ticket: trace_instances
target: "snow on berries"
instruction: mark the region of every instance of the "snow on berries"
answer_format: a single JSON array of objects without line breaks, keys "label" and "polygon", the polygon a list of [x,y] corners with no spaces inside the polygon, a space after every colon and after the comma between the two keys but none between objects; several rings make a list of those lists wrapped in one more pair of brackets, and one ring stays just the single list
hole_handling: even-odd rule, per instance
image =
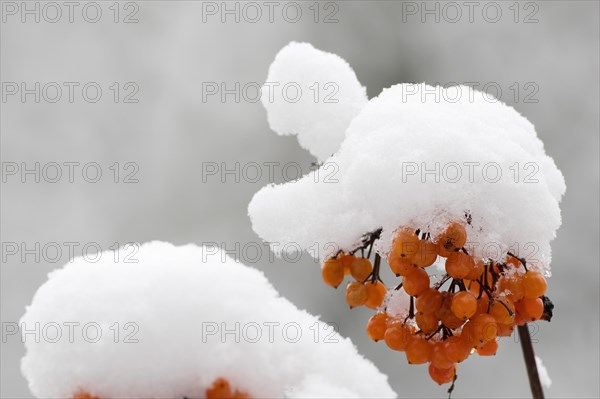
[{"label": "snow on berries", "polygon": [[[327,82],[335,82],[340,91],[339,103],[314,102],[291,104],[280,98],[270,103],[263,97],[269,121],[275,132],[298,132],[301,143],[324,164],[323,169],[314,170],[296,181],[278,185],[270,185],[257,192],[248,207],[254,231],[267,242],[276,243],[274,251],[302,247],[322,261],[331,258],[339,251],[348,252],[359,244],[363,234],[382,228],[382,234],[374,249],[381,254],[389,254],[395,240],[405,240],[398,226],[418,226],[430,233],[432,241],[445,234],[446,240],[442,245],[441,254],[464,246],[475,261],[482,259],[504,262],[509,251],[523,258],[535,269],[545,273],[549,272],[551,260],[550,243],[561,223],[559,203],[565,191],[564,178],[552,159],[547,155],[533,125],[515,110],[499,101],[465,86],[434,87],[423,84],[398,84],[383,90],[378,96],[362,103],[360,85],[346,63],[307,44],[292,43],[282,49],[271,66],[267,80],[294,81],[321,85]],[[405,246],[397,246],[396,271],[405,269],[403,258],[417,251],[421,254],[414,262],[425,267],[433,258],[430,244],[410,237]],[[468,259],[458,255],[452,271],[457,278],[462,278]],[[456,221],[463,221],[466,213],[471,218],[468,224],[451,225]],[[463,242],[468,232],[468,242]]]},{"label": "snow on berries", "polygon": [[[378,311],[366,322],[366,333],[374,341],[383,341],[391,350],[404,352],[408,364],[430,364],[428,369],[431,379],[439,384],[454,383],[458,365],[474,353],[480,356],[494,356],[499,348],[499,338],[511,335],[515,326],[542,319],[549,320],[552,315],[551,301],[546,297],[546,278],[538,271],[528,269],[526,260],[509,253],[503,262],[473,258],[464,247],[468,237],[463,222],[453,221],[435,241],[430,239],[430,234],[420,229],[405,227],[400,228],[387,259],[390,269],[402,281],[386,288],[380,278],[382,257],[375,252],[374,267],[369,267],[359,276],[352,275],[346,291],[346,301],[351,308],[365,305]],[[326,261],[324,267],[335,262],[341,264],[340,259],[352,259],[351,264],[371,265],[369,258],[381,232],[376,231],[365,236],[361,245],[349,253],[341,252]],[[418,248],[430,248],[444,264],[445,274],[438,278],[427,271],[434,262],[422,262],[423,257]],[[397,264],[400,259],[407,267],[399,272]]]},{"label": "snow on berries", "polygon": [[[336,107],[326,103],[298,104],[292,107],[280,99],[278,105],[265,104],[271,127],[281,135],[281,128],[271,121],[286,121],[285,130],[298,133],[301,144],[327,166],[335,165],[335,177],[324,173],[324,166],[293,182],[263,187],[247,207],[254,231],[278,253],[284,247],[305,249],[323,263],[323,281],[333,287],[346,285],[345,296],[348,307],[366,306],[377,311],[366,324],[367,335],[375,341],[383,341],[392,350],[403,352],[409,364],[429,364],[429,377],[439,384],[455,382],[458,364],[473,354],[492,357],[497,351],[499,338],[530,321],[551,319],[553,304],[545,295],[551,262],[551,243],[561,223],[560,202],[566,188],[563,176],[545,149],[532,124],[511,107],[465,86],[434,87],[423,84],[395,84],[361,106],[335,115]],[[309,45],[290,44],[281,51],[270,68],[269,75],[304,82],[322,77],[335,80],[332,65],[299,62],[309,51],[320,54]],[[359,85],[346,70],[339,81],[340,90],[351,91]],[[398,281],[391,283],[379,278],[384,258]],[[348,102],[348,96],[343,96],[341,107]],[[347,125],[342,136],[338,132]]]},{"label": "snow on berries", "polygon": [[[395,397],[384,375],[369,361],[362,357],[351,342],[332,331],[329,326],[281,297],[260,271],[245,266],[224,254],[193,245],[177,246],[161,242],[150,242],[140,246],[136,255],[137,263],[119,262],[108,251],[94,264],[80,257],[50,274],[48,280],[39,288],[21,321],[23,333],[34,330],[37,323],[44,332],[44,326],[61,326],[62,339],[31,339],[31,335],[24,338],[26,353],[22,361],[22,370],[34,395],[40,398],[57,397],[79,399],[142,398],[222,398],[303,397]],[[336,367],[331,367],[331,359],[336,359]],[[318,340],[314,331],[322,331]],[[74,331],[69,335],[69,324]]]}]

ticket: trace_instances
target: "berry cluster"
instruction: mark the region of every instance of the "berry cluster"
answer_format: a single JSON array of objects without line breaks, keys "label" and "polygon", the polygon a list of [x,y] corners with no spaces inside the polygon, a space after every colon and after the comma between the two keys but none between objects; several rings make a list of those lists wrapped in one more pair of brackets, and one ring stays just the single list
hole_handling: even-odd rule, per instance
[{"label": "berry cluster", "polygon": [[[249,399],[251,398],[248,393],[236,389],[232,390],[231,386],[228,380],[224,378],[217,378],[210,387],[206,389],[204,398],[209,399]],[[73,397],[73,399],[100,399],[84,391],[78,391]]]},{"label": "berry cluster", "polygon": [[[355,280],[346,286],[346,300],[350,308],[363,305],[380,310],[368,320],[366,327],[368,336],[375,341],[383,340],[390,349],[404,352],[409,364],[429,364],[429,375],[437,384],[452,383],[456,380],[456,365],[474,353],[483,356],[494,356],[498,347],[497,337],[511,335],[516,325],[540,319],[550,320],[552,304],[545,296],[546,280],[540,272],[528,269],[526,261],[510,253],[503,263],[471,257],[464,247],[467,241],[466,228],[460,223],[454,222],[433,242],[429,234],[408,228],[400,228],[396,233],[391,252],[387,256],[387,261],[393,273],[403,281],[392,290],[404,290],[411,300],[406,318],[388,314],[386,309],[381,306],[388,290],[379,277],[380,256],[376,253],[374,267],[369,260],[372,245],[379,237],[381,230],[366,235],[362,246],[349,253],[340,252],[336,256],[325,261],[322,270],[323,281],[333,287],[338,287],[349,273]],[[445,260],[445,275],[433,285],[426,269],[435,263],[439,256]],[[450,281],[447,290],[442,288]],[[363,256],[356,256],[359,249]],[[368,247],[368,255],[363,255]]]}]

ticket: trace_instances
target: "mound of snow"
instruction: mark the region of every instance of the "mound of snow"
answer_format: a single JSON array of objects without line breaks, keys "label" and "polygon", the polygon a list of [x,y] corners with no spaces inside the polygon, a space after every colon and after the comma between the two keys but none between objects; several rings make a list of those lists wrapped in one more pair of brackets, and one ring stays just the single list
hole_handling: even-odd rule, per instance
[{"label": "mound of snow", "polygon": [[[256,194],[248,207],[254,231],[267,242],[277,242],[279,248],[292,241],[323,260],[336,253],[338,249],[349,250],[357,246],[363,234],[383,228],[382,239],[375,245],[381,254],[389,253],[394,232],[399,226],[408,226],[430,232],[434,239],[453,220],[466,222],[466,215],[470,215],[467,246],[474,256],[502,261],[508,249],[548,272],[551,256],[550,243],[561,223],[559,203],[565,190],[564,179],[553,160],[547,156],[532,124],[515,110],[488,95],[464,86],[444,88],[418,84],[399,84],[387,89],[369,102],[351,122],[340,149],[326,161],[327,167],[336,166],[335,177],[317,170],[289,184],[267,186]],[[297,114],[304,115],[308,110],[300,109]]]},{"label": "mound of snow", "polygon": [[262,90],[261,100],[267,111],[268,121],[271,128],[280,135],[297,135],[300,145],[321,161],[327,158],[337,150],[343,140],[345,131],[350,122],[367,103],[366,89],[360,84],[354,72],[345,60],[336,55],[318,50],[308,43],[298,43],[292,42],[279,52],[269,69],[268,76]]},{"label": "mound of snow", "polygon": [[[82,257],[50,274],[48,281],[40,287],[21,321],[21,331],[32,330],[37,324],[42,333],[38,340],[30,333],[23,335],[27,352],[22,362],[22,369],[34,395],[41,398],[67,398],[82,390],[102,398],[200,398],[216,378],[224,377],[236,388],[247,392],[253,397],[395,397],[385,377],[371,362],[360,356],[351,342],[335,333],[324,323],[280,297],[261,272],[238,263],[222,253],[215,254],[193,245],[177,247],[164,242],[151,242],[141,246],[135,257],[139,263],[116,262],[111,253],[104,253],[98,263],[87,263]],[[56,339],[56,325],[62,330],[62,338]]]}]

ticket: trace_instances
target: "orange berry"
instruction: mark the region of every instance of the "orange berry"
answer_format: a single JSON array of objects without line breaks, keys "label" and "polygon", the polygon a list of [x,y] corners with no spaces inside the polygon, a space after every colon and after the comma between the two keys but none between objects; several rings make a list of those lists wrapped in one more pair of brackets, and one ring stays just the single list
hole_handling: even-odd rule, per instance
[{"label": "orange berry", "polygon": [[367,302],[369,296],[367,287],[361,282],[356,281],[348,284],[346,291],[346,301],[348,305],[352,308],[363,305]]},{"label": "orange berry", "polygon": [[404,258],[411,259],[418,252],[419,246],[419,239],[415,233],[411,229],[407,228],[402,228],[397,232],[393,242],[393,250],[399,257]]},{"label": "orange berry", "polygon": [[215,380],[210,388],[206,389],[206,395],[205,395],[207,399],[227,399],[231,398],[232,394],[230,384],[225,378],[219,378]]},{"label": "orange berry", "polygon": [[438,327],[438,320],[434,313],[430,313],[426,314],[419,311],[415,316],[415,320],[419,328],[426,334],[430,334],[436,331]]},{"label": "orange berry", "polygon": [[437,258],[438,246],[430,241],[426,240],[420,240],[418,250],[416,254],[411,259],[412,263],[418,266],[423,268],[427,267],[431,265],[435,262]]},{"label": "orange berry", "polygon": [[415,268],[405,276],[403,280],[403,287],[407,294],[411,296],[418,296],[422,293],[429,288],[430,278],[426,271],[420,268]]},{"label": "orange berry", "polygon": [[370,261],[366,258],[356,257],[350,265],[350,273],[357,281],[362,282],[369,276],[372,271],[373,267]]},{"label": "orange berry", "polygon": [[463,320],[472,317],[476,313],[477,309],[477,300],[475,296],[469,292],[465,291],[461,291],[452,296],[451,307],[451,311],[459,318]]},{"label": "orange berry", "polygon": [[524,296],[527,298],[537,298],[544,295],[546,291],[547,285],[546,281],[544,277],[540,272],[534,271],[529,271],[524,274],[523,281]]},{"label": "orange berry", "polygon": [[456,329],[460,327],[464,324],[464,320],[456,316],[450,309],[446,309],[440,316],[440,321],[447,327],[451,329]]},{"label": "orange berry", "polygon": [[476,296],[478,296],[479,292],[480,286],[479,282],[475,280],[471,281],[463,280],[468,290]]},{"label": "orange berry", "polygon": [[497,284],[496,288],[498,293],[507,296],[505,297],[514,303],[518,301],[523,298],[524,294],[523,276],[518,274],[514,274],[506,277],[506,275],[499,278]]},{"label": "orange berry", "polygon": [[446,350],[448,359],[456,363],[462,362],[464,360],[469,356],[473,347],[467,339],[464,339],[462,335],[455,335],[450,337],[446,341],[448,346]]},{"label": "orange berry", "polygon": [[350,272],[350,266],[356,257],[354,255],[350,254],[343,254],[338,257],[344,268],[344,274],[349,276]]},{"label": "orange berry", "polygon": [[538,298],[529,298],[525,297],[515,304],[516,309],[518,313],[525,322],[532,321],[540,319],[544,311],[544,307],[542,299]]},{"label": "orange berry", "polygon": [[413,336],[408,342],[406,346],[405,353],[407,360],[409,364],[422,364],[428,362],[430,359],[432,351],[432,345],[430,341],[426,340],[419,336]]},{"label": "orange berry", "polygon": [[466,336],[474,346],[478,346],[483,343],[488,342],[495,339],[498,331],[496,322],[494,318],[488,314],[484,313],[476,316],[464,325],[462,334]]},{"label": "orange berry", "polygon": [[493,356],[495,355],[498,348],[498,343],[496,340],[492,340],[479,347],[476,349],[477,353],[481,356]]},{"label": "orange berry", "polygon": [[466,277],[475,267],[475,263],[472,257],[462,252],[453,252],[447,259],[445,265],[446,272],[452,277],[456,279],[462,279]]},{"label": "orange berry", "polygon": [[512,302],[506,299],[502,301],[494,301],[490,307],[489,314],[496,320],[498,324],[502,324],[506,325],[514,323],[514,318],[515,308]]},{"label": "orange berry", "polygon": [[436,311],[436,315],[441,322],[447,327],[451,329],[456,329],[463,325],[464,320],[459,318],[453,313],[451,309],[452,299],[454,294],[446,292],[442,292],[443,299],[442,303],[441,308]]},{"label": "orange berry", "polygon": [[385,334],[387,329],[387,325],[389,318],[388,314],[384,312],[382,313],[378,313],[372,316],[367,323],[366,328],[367,334],[370,338],[376,342],[380,340],[384,339]]},{"label": "orange berry", "polygon": [[484,270],[484,264],[483,260],[479,259],[474,261],[474,266],[465,278],[469,280],[475,280],[479,278],[483,274]]},{"label": "orange berry", "polygon": [[467,239],[467,234],[465,228],[461,224],[454,222],[449,225],[446,229],[439,237],[437,241],[445,250],[450,251],[462,248],[465,244]]},{"label": "orange berry", "polygon": [[430,364],[428,370],[431,379],[440,385],[448,383],[451,383],[454,379],[456,371],[456,366],[454,365],[447,369],[441,369],[436,367],[432,364]]},{"label": "orange berry", "polygon": [[334,258],[330,258],[325,261],[322,270],[322,277],[324,282],[331,287],[336,288],[341,284],[344,278],[344,267],[342,263],[339,259]]},{"label": "orange berry", "polygon": [[387,258],[388,263],[393,273],[397,276],[404,276],[416,267],[412,264],[412,261],[406,258],[402,258],[397,255],[396,252],[392,251]]},{"label": "orange berry", "polygon": [[453,366],[454,362],[450,360],[448,356],[449,344],[447,341],[441,341],[434,344],[432,349],[431,356],[430,360],[431,364],[438,368],[443,369],[447,369]]},{"label": "orange berry", "polygon": [[487,312],[489,305],[489,300],[485,294],[481,297],[482,298],[477,299],[477,308],[476,312],[471,318],[483,313],[487,313]]},{"label": "orange berry", "polygon": [[441,307],[443,298],[442,294],[435,288],[431,287],[426,290],[419,295],[415,302],[416,309],[421,312],[426,313],[434,313]]},{"label": "orange berry", "polygon": [[504,337],[511,336],[514,330],[516,320],[515,318],[515,322],[514,322],[510,324],[505,324],[499,323],[497,324],[498,330],[498,331],[497,335],[500,337]]},{"label": "orange berry", "polygon": [[387,292],[387,288],[385,286],[382,282],[378,281],[374,283],[369,281],[365,283],[368,293],[368,298],[365,304],[368,308],[374,309],[378,307],[383,303],[385,296]]},{"label": "orange berry", "polygon": [[386,344],[390,349],[398,351],[404,351],[412,337],[412,330],[408,327],[401,323],[394,323],[387,328],[384,335],[384,339]]}]

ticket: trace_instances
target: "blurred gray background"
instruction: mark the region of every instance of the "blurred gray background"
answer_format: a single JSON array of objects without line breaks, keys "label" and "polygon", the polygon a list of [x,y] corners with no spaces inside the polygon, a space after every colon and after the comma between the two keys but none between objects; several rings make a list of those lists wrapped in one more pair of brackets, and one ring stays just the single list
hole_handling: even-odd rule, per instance
[{"label": "blurred gray background", "polygon": [[[66,246],[58,262],[51,252],[23,259],[7,253],[9,243],[25,243],[28,249],[53,243],[78,242],[77,255],[85,243],[96,243],[104,250],[117,243],[164,240],[179,244],[221,242],[244,262],[263,270],[278,290],[298,306],[331,322],[386,374],[400,397],[444,397],[446,391],[429,380],[425,366],[407,366],[404,356],[368,340],[363,327],[371,312],[363,309],[348,311],[342,294],[322,284],[318,265],[305,254],[296,263],[270,259],[265,246],[254,263],[255,253],[242,251],[261,242],[251,229],[246,208],[253,194],[271,180],[265,175],[256,182],[210,176],[202,182],[203,162],[225,163],[230,168],[250,162],[297,162],[307,173],[313,158],[297,144],[295,137],[280,137],[269,130],[262,104],[214,96],[202,101],[202,82],[262,84],[275,54],[290,41],[307,41],[321,49],[339,54],[350,63],[371,97],[397,82],[492,84],[502,89],[501,99],[530,119],[567,180],[567,193],[562,203],[563,224],[553,245],[553,271],[548,293],[556,305],[554,321],[540,324],[534,335],[536,352],[542,357],[553,381],[547,397],[599,397],[599,220],[598,216],[599,146],[599,7],[597,1],[497,2],[502,13],[497,23],[494,9],[479,1],[469,21],[468,8],[460,3],[462,18],[443,3],[376,1],[297,2],[303,15],[293,23],[295,7],[282,14],[286,3],[276,2],[272,23],[261,1],[262,19],[252,24],[255,12],[238,2],[240,22],[234,16],[209,15],[208,2],[192,1],[118,2],[117,24],[113,2],[97,2],[103,12],[99,22],[91,23],[82,18],[85,3],[78,3],[70,23],[66,14],[54,24],[55,10],[40,8],[39,24],[31,15],[21,22],[21,3],[2,2],[1,79],[3,83],[1,155],[5,174],[12,164],[97,162],[104,173],[98,184],[83,181],[80,166],[71,184],[65,175],[58,183],[35,182],[32,176],[5,175],[1,196],[3,259],[1,270],[2,323],[17,322],[48,273],[67,262]],[[460,366],[455,397],[528,397],[529,389],[519,344],[512,338],[503,340],[496,358],[473,358]],[[24,345],[15,336],[2,340],[1,396],[6,399],[31,397],[18,368]],[[37,104],[33,96],[7,95],[8,91],[24,82],[31,88],[35,82],[77,82],[72,103],[67,100],[68,90],[63,85],[63,98],[54,104],[47,101],[55,96],[50,85]],[[93,104],[82,97],[81,86],[94,81],[103,89],[101,100]],[[439,9],[439,22],[420,8]],[[136,86],[138,90],[135,103],[123,102]],[[275,182],[284,181],[282,166],[275,168]],[[139,183],[122,182],[133,171]],[[119,183],[114,183],[114,163],[118,161]],[[95,10],[87,8],[86,18],[93,19]],[[122,23],[128,15],[138,23]]]}]

